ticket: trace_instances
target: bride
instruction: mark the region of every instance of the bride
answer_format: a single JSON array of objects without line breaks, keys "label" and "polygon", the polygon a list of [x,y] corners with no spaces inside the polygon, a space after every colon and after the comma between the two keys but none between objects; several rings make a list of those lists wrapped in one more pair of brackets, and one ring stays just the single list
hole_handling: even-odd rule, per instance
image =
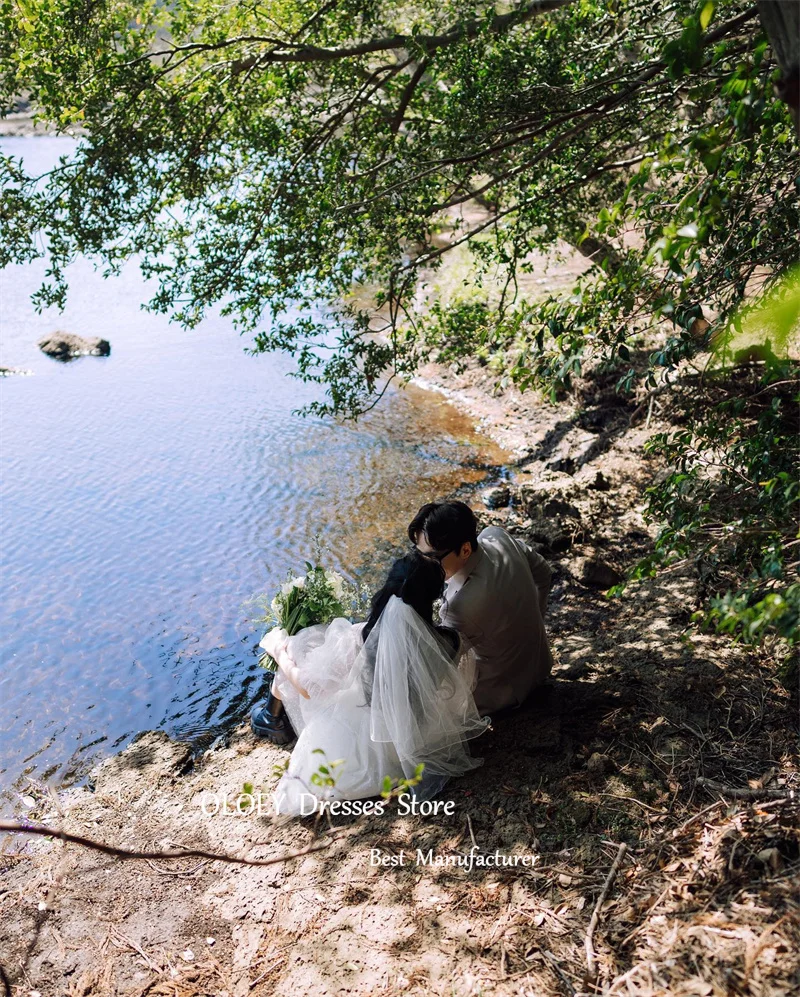
[{"label": "bride", "polygon": [[278,664],[270,701],[273,714],[279,699],[299,737],[273,799],[277,813],[300,815],[312,813],[321,801],[366,799],[380,794],[385,780],[413,779],[420,763],[424,766],[421,781],[411,790],[420,801],[438,793],[448,780],[482,764],[470,755],[465,741],[482,733],[490,721],[479,716],[471,692],[475,678],[474,654],[465,650],[456,631],[433,625],[433,605],[443,592],[444,572],[437,561],[413,552],[394,562],[384,586],[374,595],[368,621],[356,625],[338,617],[329,624],[310,627],[289,638],[283,630],[273,629],[261,643]]}]

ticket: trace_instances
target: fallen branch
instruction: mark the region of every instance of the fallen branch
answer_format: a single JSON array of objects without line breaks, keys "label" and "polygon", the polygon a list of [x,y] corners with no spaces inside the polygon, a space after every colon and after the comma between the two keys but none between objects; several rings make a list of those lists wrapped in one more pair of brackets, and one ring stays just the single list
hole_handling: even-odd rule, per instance
[{"label": "fallen branch", "polygon": [[697,786],[701,786],[709,790],[735,799],[754,800],[769,798],[777,799],[782,798],[791,798],[796,795],[796,791],[788,789],[775,789],[759,788],[761,789],[729,787],[716,781],[699,776],[695,781]]},{"label": "fallen branch", "polygon": [[617,855],[612,865],[592,914],[586,934],[585,944],[588,972],[593,979],[596,975],[596,957],[592,942],[593,934],[599,920],[600,909],[605,901],[617,874],[618,870],[627,851],[627,844],[621,843]]},{"label": "fallen branch", "polygon": [[197,858],[251,866],[270,866],[328,848],[332,842],[311,846],[303,850],[266,859],[250,859],[196,849],[173,849],[165,851],[140,851],[116,847],[81,836],[42,825],[32,825],[0,820],[0,832],[21,833],[53,838],[69,843],[77,844],[102,853],[121,858],[148,860],[158,860],[184,858]]}]

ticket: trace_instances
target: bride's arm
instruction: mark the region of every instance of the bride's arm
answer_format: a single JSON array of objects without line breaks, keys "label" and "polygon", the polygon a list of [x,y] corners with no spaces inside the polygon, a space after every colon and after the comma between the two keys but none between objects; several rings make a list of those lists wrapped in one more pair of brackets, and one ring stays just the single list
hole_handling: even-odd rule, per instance
[{"label": "bride's arm", "polygon": [[303,698],[310,699],[310,695],[302,685],[300,679],[300,673],[297,665],[290,653],[286,642],[278,649],[278,653],[275,657],[281,672],[289,681]]},{"label": "bride's arm", "polygon": [[[290,682],[302,697],[310,700],[310,696],[306,689],[300,684],[299,677],[299,671],[295,663],[290,660],[286,661],[279,661],[279,666],[282,673]],[[287,659],[289,655],[284,655],[284,658]]]},{"label": "bride's arm", "polygon": [[299,670],[288,648],[290,638],[284,629],[274,628],[262,640],[260,644],[272,657],[277,664],[280,672],[294,687],[300,695],[307,699],[311,698],[299,679]]}]

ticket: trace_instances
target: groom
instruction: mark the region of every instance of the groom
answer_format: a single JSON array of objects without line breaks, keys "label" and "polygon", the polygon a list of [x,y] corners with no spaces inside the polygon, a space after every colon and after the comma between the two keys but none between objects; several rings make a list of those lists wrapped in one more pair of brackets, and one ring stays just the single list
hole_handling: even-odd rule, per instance
[{"label": "groom", "polygon": [[446,586],[440,615],[442,623],[460,632],[474,649],[477,659],[477,684],[473,694],[479,711],[491,714],[509,707],[519,706],[531,692],[545,681],[553,665],[543,622],[553,572],[545,559],[498,526],[489,527],[477,535],[477,523],[473,511],[463,502],[426,503],[408,526],[408,536],[421,553],[440,562],[445,574]]}]

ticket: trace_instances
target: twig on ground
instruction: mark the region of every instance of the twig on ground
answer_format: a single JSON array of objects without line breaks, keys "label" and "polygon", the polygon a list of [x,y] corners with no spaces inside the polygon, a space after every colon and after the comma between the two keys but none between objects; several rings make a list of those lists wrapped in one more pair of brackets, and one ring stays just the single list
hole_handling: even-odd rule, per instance
[{"label": "twig on ground", "polygon": [[747,788],[729,787],[716,781],[703,777],[699,777],[695,780],[696,784],[709,790],[735,799],[758,800],[767,798],[776,799],[790,798],[794,795],[794,791],[789,789],[771,789],[763,788],[759,789]]},{"label": "twig on ground", "polygon": [[113,856],[122,858],[159,860],[191,857],[248,866],[269,866],[329,848],[331,841],[295,852],[267,859],[249,859],[197,849],[174,849],[160,852],[156,851],[142,851],[120,848],[67,832],[41,825],[31,825],[8,821],[0,821],[0,832],[21,833],[54,838],[65,842],[77,844]]},{"label": "twig on ground", "polygon": [[110,940],[116,947],[126,947],[137,953],[145,962],[148,968],[157,973],[162,972],[162,967],[153,962],[140,945],[120,932],[115,926],[111,932]]},{"label": "twig on ground", "polygon": [[282,955],[275,960],[254,980],[249,985],[249,989],[253,989],[258,984],[264,980],[267,975],[281,963],[285,960],[286,956]]},{"label": "twig on ground", "polygon": [[627,851],[628,845],[622,842],[619,848],[594,909],[588,927],[585,940],[585,945],[588,971],[591,978],[596,977],[596,959],[592,941],[594,931],[599,920],[600,909],[607,897],[623,859]]},{"label": "twig on ground", "polygon": [[611,793],[598,793],[599,796],[621,801],[625,801],[634,803],[654,813],[661,815],[665,814],[665,810],[650,806],[650,805],[633,797],[621,796]]},{"label": "twig on ground", "polygon": [[718,800],[702,810],[690,817],[677,828],[671,829],[668,833],[673,838],[680,836],[687,828],[696,821],[721,805],[721,801]]},{"label": "twig on ground", "polygon": [[202,860],[190,869],[186,870],[175,870],[163,869],[156,864],[152,859],[144,859],[153,870],[162,875],[183,878],[194,878],[197,872],[206,866],[209,860]]}]

